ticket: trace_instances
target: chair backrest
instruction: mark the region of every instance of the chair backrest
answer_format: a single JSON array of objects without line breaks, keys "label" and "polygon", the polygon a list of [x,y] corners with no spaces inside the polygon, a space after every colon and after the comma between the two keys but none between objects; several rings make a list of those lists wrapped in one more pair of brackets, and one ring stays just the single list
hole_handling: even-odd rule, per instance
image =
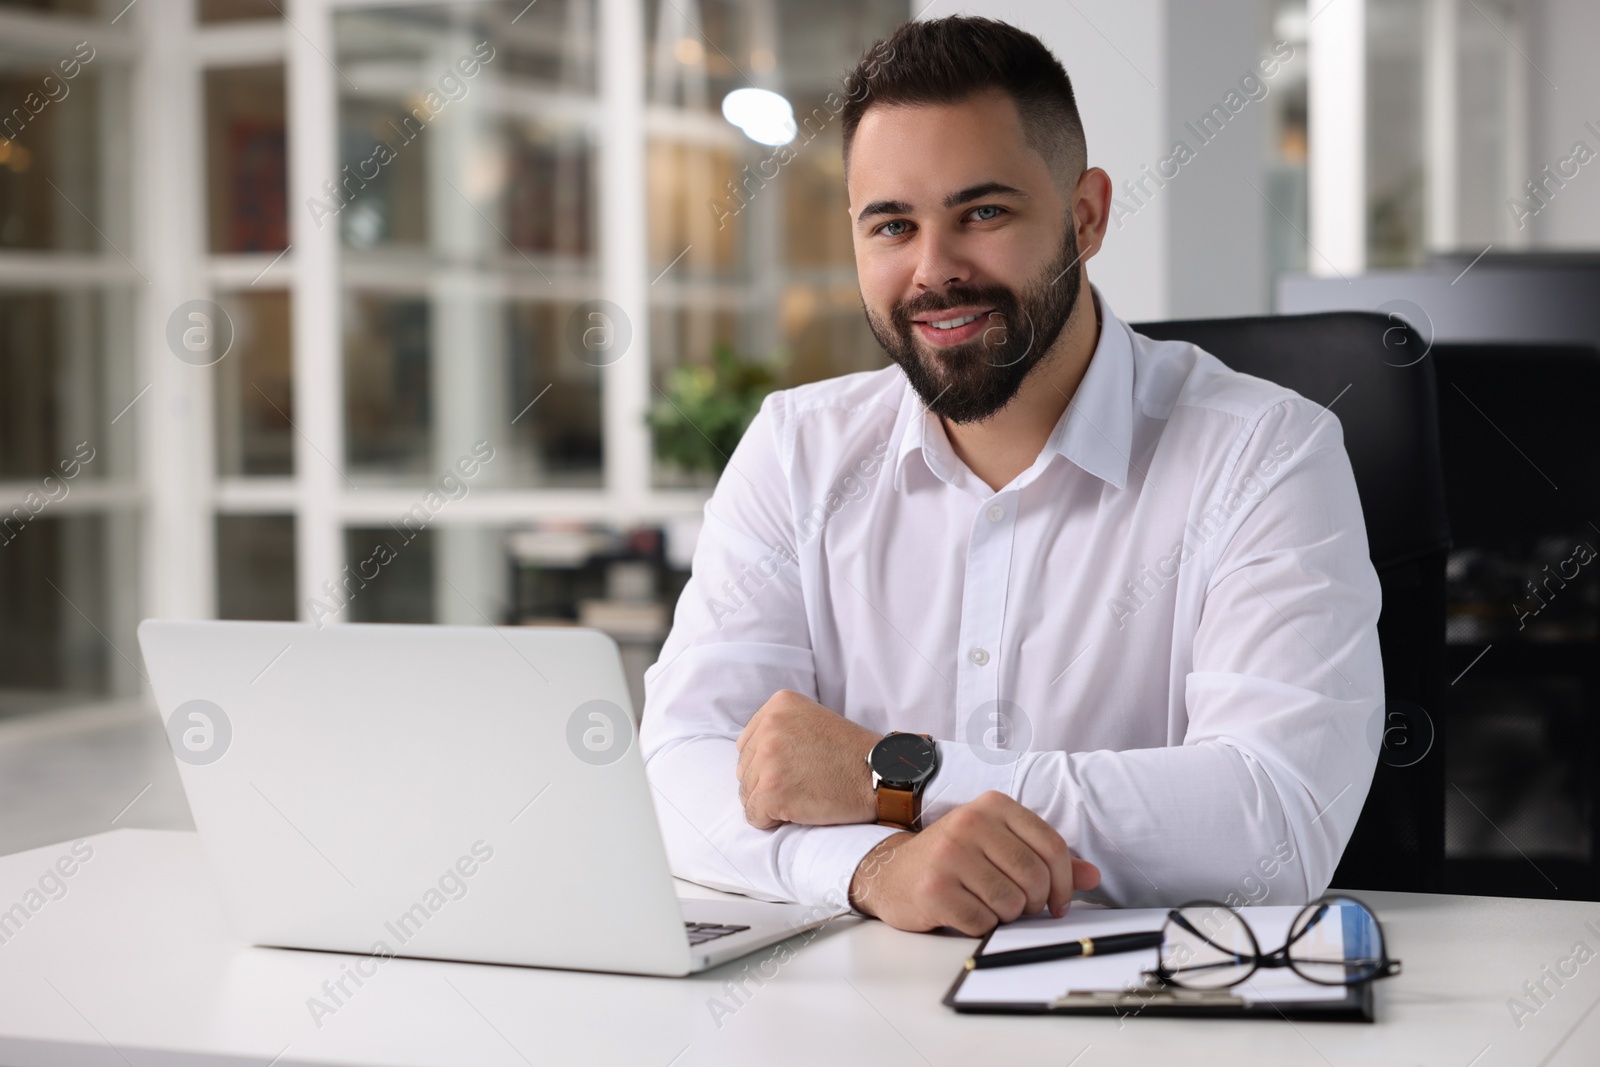
[{"label": "chair backrest", "polygon": [[1587,345],[1507,343],[1439,344],[1432,351],[1438,381],[1443,469],[1453,543],[1458,547],[1476,547],[1550,533],[1566,526],[1583,527],[1594,515],[1600,496],[1600,420],[1594,406],[1600,395],[1600,349]]},{"label": "chair backrest", "polygon": [[[1450,649],[1457,736],[1467,735],[1455,767],[1466,800],[1501,820],[1507,799],[1525,805],[1552,786],[1580,812],[1593,809],[1592,769],[1600,757],[1600,678],[1594,669],[1600,644],[1594,637],[1593,576],[1565,571],[1566,565],[1586,561],[1577,549],[1600,544],[1600,419],[1600,350],[1589,344],[1502,343],[1437,344],[1432,353],[1438,382],[1443,469],[1454,547],[1467,550],[1459,560],[1447,639],[1459,643]],[[1563,856],[1548,838],[1542,847],[1519,840],[1535,858],[1494,858],[1501,825],[1490,820],[1488,843],[1476,837],[1486,825],[1476,811],[1450,828],[1446,891],[1515,896],[1600,900],[1600,820],[1587,816],[1588,857]],[[1507,728],[1541,740],[1535,760],[1504,745]],[[1523,781],[1505,774],[1518,764],[1538,769]],[[1548,831],[1562,821],[1547,815],[1534,821]],[[1494,648],[1489,672],[1473,665]]]},{"label": "chair backrest", "polygon": [[1444,693],[1445,561],[1451,543],[1440,460],[1436,387],[1432,363],[1420,336],[1399,318],[1371,312],[1334,313],[1134,324],[1134,329],[1151,338],[1192,342],[1234,369],[1281,384],[1331,409],[1339,418],[1363,509],[1370,554],[1382,586],[1383,606],[1378,625],[1386,692],[1379,765],[1360,819],[1334,877],[1334,885],[1348,889],[1437,890],[1442,874],[1444,839],[1444,751],[1432,717],[1441,714]]}]

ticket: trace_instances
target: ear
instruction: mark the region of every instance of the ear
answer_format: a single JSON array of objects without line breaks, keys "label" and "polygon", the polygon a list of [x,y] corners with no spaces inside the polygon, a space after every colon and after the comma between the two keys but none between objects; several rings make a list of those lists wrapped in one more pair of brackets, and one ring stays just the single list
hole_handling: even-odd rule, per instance
[{"label": "ear", "polygon": [[1112,184],[1109,175],[1102,168],[1088,168],[1080,178],[1072,194],[1072,213],[1081,260],[1088,260],[1098,252],[1103,244],[1109,220],[1112,197]]}]

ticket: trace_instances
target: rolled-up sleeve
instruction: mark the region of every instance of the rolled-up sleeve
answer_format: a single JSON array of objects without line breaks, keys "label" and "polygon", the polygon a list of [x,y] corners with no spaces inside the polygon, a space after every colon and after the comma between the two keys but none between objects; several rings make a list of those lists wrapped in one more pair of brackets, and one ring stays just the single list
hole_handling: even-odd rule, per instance
[{"label": "rolled-up sleeve", "polygon": [[851,877],[862,857],[893,830],[873,825],[811,827],[789,824],[762,831],[747,823],[738,795],[736,739],[755,712],[775,693],[787,689],[817,699],[816,677],[798,562],[788,466],[783,447],[786,393],[770,394],[736,449],[707,504],[687,586],[678,601],[671,630],[658,661],[646,673],[640,741],[672,873],[701,884],[771,900],[844,906]]}]

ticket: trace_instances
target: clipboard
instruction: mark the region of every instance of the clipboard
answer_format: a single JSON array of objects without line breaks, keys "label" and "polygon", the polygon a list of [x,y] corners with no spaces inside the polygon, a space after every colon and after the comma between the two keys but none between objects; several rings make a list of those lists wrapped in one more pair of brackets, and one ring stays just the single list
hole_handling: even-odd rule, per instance
[{"label": "clipboard", "polygon": [[[1374,994],[1371,982],[1347,986],[1322,986],[1302,979],[1287,970],[1259,971],[1239,986],[1217,990],[1190,990],[1163,986],[1144,977],[1158,962],[1153,950],[975,970],[962,969],[942,999],[944,1005],[960,1013],[1112,1015],[1122,1017],[1251,1017],[1292,1020],[1374,1022]],[[1081,937],[1160,929],[1168,909],[1095,909],[1077,905],[1060,919],[1026,919],[999,927],[985,938],[974,954],[1069,941]],[[1239,908],[1265,951],[1282,944],[1299,906]]]}]

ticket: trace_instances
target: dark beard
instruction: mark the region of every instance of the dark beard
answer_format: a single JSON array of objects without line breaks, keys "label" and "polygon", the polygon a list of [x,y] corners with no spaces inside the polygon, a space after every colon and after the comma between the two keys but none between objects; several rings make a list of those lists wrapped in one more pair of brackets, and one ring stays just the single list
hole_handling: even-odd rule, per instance
[{"label": "dark beard", "polygon": [[[929,411],[954,423],[979,422],[993,416],[1012,400],[1031,371],[1050,351],[1076,304],[1082,282],[1075,233],[1069,222],[1058,259],[1026,285],[1021,298],[1007,286],[956,286],[939,293],[928,292],[892,308],[888,325],[863,304],[870,330],[892,360],[898,364]],[[912,320],[918,315],[963,306],[989,306],[989,329],[963,345],[919,353]]]}]

